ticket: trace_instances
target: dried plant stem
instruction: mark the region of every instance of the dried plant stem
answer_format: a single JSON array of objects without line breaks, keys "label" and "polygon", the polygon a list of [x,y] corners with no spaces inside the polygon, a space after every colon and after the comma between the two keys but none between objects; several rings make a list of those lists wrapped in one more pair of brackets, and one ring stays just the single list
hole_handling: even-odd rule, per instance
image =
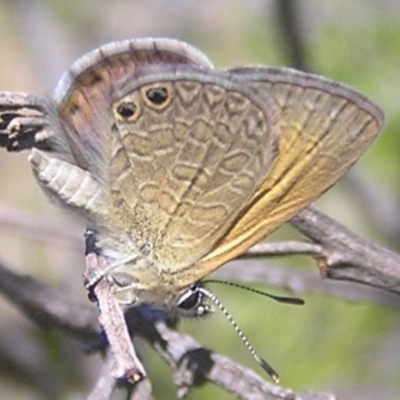
[{"label": "dried plant stem", "polygon": [[[93,287],[93,293],[97,302],[100,314],[99,321],[106,334],[110,347],[115,359],[115,363],[112,369],[112,374],[116,380],[124,380],[133,384],[143,379],[146,375],[144,368],[137,356],[125,322],[124,314],[120,305],[114,295],[112,289],[112,284],[104,277],[97,282]],[[107,263],[104,257],[90,252],[86,257],[86,275],[90,276],[107,268]]]}]

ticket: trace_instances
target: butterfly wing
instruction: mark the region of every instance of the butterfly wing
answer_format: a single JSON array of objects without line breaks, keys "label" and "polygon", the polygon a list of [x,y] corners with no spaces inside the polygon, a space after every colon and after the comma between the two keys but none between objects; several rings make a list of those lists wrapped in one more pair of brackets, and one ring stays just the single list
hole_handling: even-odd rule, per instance
[{"label": "butterfly wing", "polygon": [[[124,231],[131,231],[131,235],[141,244],[152,243],[155,255],[164,270],[179,274],[186,268],[196,277],[196,269],[192,267],[223,235],[240,212],[243,205],[247,203],[266,178],[276,157],[276,141],[279,116],[273,103],[260,98],[250,89],[240,82],[235,82],[226,75],[191,67],[173,66],[141,74],[133,79],[121,84],[120,90],[114,96],[113,108],[115,125],[112,135],[111,154],[108,168],[109,174],[109,185],[117,219],[122,223]],[[166,96],[164,103],[152,104],[147,96],[155,94]]]},{"label": "butterfly wing", "polygon": [[77,165],[92,172],[96,177],[100,178],[104,159],[104,153],[109,147],[109,138],[108,133],[111,127],[110,114],[110,106],[112,94],[119,82],[129,76],[135,75],[137,71],[149,65],[175,64],[180,65],[196,65],[206,69],[213,69],[212,64],[205,55],[195,48],[176,40],[168,39],[149,39],[129,40],[111,43],[100,47],[87,54],[75,62],[62,78],[57,86],[53,95],[56,105],[60,123],[65,133],[56,137],[65,153],[71,153]]},{"label": "butterfly wing", "polygon": [[299,211],[319,196],[338,180],[362,154],[376,137],[383,125],[384,120],[383,113],[376,105],[352,89],[320,77],[287,69],[251,68],[237,68],[229,71],[239,80],[247,82],[260,96],[266,99],[274,99],[281,111],[281,118],[278,143],[279,155],[271,172],[242,210],[230,229],[209,254],[204,257],[198,266],[199,274],[207,274],[238,255],[289,220]]}]

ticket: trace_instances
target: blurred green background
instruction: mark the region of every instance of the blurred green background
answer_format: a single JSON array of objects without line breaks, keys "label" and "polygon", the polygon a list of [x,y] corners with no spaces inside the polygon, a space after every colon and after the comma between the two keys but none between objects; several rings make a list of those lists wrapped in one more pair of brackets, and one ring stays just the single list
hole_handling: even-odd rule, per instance
[{"label": "blurred green background", "polygon": [[[130,0],[14,1],[0,0],[0,90],[21,91],[44,95],[50,94],[61,75],[75,59],[98,45],[114,40],[148,36],[167,36],[184,40],[202,49],[218,67],[257,64],[276,66],[292,66],[294,61],[281,25],[285,14],[276,4],[287,0]],[[299,25],[305,66],[312,71],[352,86],[376,101],[386,113],[387,121],[383,134],[356,166],[356,175],[335,186],[318,202],[321,208],[353,230],[395,250],[399,249],[400,222],[390,210],[400,210],[398,191],[400,159],[400,3],[395,0],[372,1],[348,0],[300,1],[296,2],[294,19]],[[400,324],[395,300],[389,305],[377,294],[372,301],[351,300],[325,293],[316,285],[303,292],[299,284],[299,294],[306,299],[306,306],[301,308],[278,304],[242,291],[220,287],[214,289],[256,348],[281,373],[283,386],[299,390],[309,389],[332,392],[342,399],[398,399],[400,391]],[[80,233],[84,226],[49,204],[31,176],[26,155],[0,153],[0,258],[21,273],[30,274],[85,302],[86,296],[82,283],[83,260],[81,244],[75,240],[38,240],[34,229],[25,228],[24,220],[38,217],[44,224],[55,224],[63,232]],[[27,399],[57,398],[80,399],[90,390],[101,364],[100,356],[84,356],[81,345],[58,333],[39,330],[5,299],[0,297],[0,398]],[[206,346],[260,371],[224,317],[217,314],[203,321],[183,321],[180,327]],[[158,399],[176,398],[170,371],[144,343],[142,353]],[[194,390],[193,399],[229,399],[233,397],[210,385]],[[298,268],[319,275],[314,265],[303,256],[282,261],[282,268]],[[359,182],[376,197],[376,208],[357,190]],[[287,239],[296,235],[292,229],[284,228],[274,235],[274,239]],[[255,285],[259,289],[285,294],[282,287]]]}]

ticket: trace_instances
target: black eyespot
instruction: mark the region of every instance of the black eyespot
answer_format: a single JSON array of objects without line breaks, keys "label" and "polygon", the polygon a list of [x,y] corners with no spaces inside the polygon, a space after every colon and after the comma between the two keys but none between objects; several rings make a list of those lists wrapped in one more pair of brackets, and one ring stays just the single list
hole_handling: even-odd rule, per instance
[{"label": "black eyespot", "polygon": [[126,102],[119,104],[116,111],[122,118],[127,119],[131,117],[135,114],[136,110],[136,105],[132,102]]},{"label": "black eyespot", "polygon": [[149,101],[156,105],[161,105],[167,101],[168,99],[168,90],[164,87],[158,87],[156,88],[152,88],[146,91],[146,95]]},{"label": "black eyespot", "polygon": [[192,290],[191,288],[191,290],[185,293],[181,298],[178,304],[178,307],[185,310],[190,310],[195,308],[200,304],[201,304],[202,297],[202,293],[197,290]]}]

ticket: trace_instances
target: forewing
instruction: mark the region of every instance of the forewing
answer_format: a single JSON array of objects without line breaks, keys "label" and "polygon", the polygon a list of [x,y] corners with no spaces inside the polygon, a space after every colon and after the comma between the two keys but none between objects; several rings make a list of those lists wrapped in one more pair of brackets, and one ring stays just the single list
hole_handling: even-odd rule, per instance
[{"label": "forewing", "polygon": [[150,65],[174,64],[181,65],[196,65],[206,69],[211,69],[212,65],[205,55],[198,50],[184,43],[170,39],[135,39],[107,44],[87,54],[73,64],[57,85],[54,95],[59,117],[65,133],[58,138],[67,151],[71,152],[78,166],[91,171],[100,180],[102,176],[104,156],[109,146],[111,122],[110,107],[112,95],[120,81],[135,75],[139,70]]},{"label": "forewing", "polygon": [[240,81],[244,81],[257,91],[259,95],[267,100],[273,98],[281,110],[280,133],[278,143],[279,155],[273,169],[249,201],[228,232],[202,261],[198,267],[203,275],[207,274],[238,255],[289,220],[299,211],[318,197],[339,179],[362,154],[376,137],[383,125],[384,120],[383,113],[376,105],[352,89],[319,77],[287,69],[248,68],[230,70]]}]

